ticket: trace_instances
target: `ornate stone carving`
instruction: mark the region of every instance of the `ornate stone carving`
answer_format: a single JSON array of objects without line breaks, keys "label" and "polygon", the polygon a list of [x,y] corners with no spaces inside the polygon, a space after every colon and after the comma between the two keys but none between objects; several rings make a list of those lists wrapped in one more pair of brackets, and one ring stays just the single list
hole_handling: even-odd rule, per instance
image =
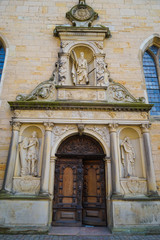
[{"label": "ornate stone carving", "polygon": [[36,176],[38,175],[37,171],[39,146],[39,140],[38,140],[36,131],[33,131],[32,135],[30,138],[26,137],[19,143],[20,152],[21,166],[21,176],[32,175],[32,176]]},{"label": "ornate stone carving", "polygon": [[65,83],[65,82],[67,74],[67,56],[61,56],[59,62],[59,79],[58,80],[60,85],[66,84]]},{"label": "ornate stone carving", "polygon": [[118,83],[112,83],[108,86],[107,93],[107,100],[110,102],[128,102],[130,103],[135,102],[139,102],[144,103],[145,99],[143,98],[137,98],[139,99],[134,98],[124,86]]},{"label": "ornate stone carving", "polygon": [[21,94],[16,97],[16,100],[19,101],[30,101],[35,100],[48,99],[51,94],[52,93],[53,93],[55,81],[54,82],[54,77],[51,77],[50,79],[41,83],[29,94]]},{"label": "ornate stone carving", "polygon": [[77,125],[79,134],[81,137],[84,131],[84,124],[79,124]]},{"label": "ornate stone carving", "polygon": [[116,116],[116,113],[114,112],[108,112],[109,115],[113,118],[117,117]]},{"label": "ornate stone carving", "polygon": [[102,50],[103,50],[103,42],[96,42],[98,41],[94,42],[94,43],[96,46],[97,47]]},{"label": "ornate stone carving", "polygon": [[87,5],[86,6],[85,0],[79,0],[79,4],[75,6],[68,12],[67,11],[66,17],[72,22],[73,26],[77,26],[88,27],[88,26],[90,27],[93,20],[97,19],[98,15],[92,8]]},{"label": "ornate stone carving", "polygon": [[121,160],[124,170],[124,177],[128,177],[135,176],[135,151],[129,138],[130,137],[125,137],[121,144]]},{"label": "ornate stone carving", "polygon": [[76,127],[74,126],[55,126],[53,130],[54,135],[59,137],[60,136],[67,132],[68,131],[76,129]]},{"label": "ornate stone carving", "polygon": [[80,52],[80,58],[77,59],[76,53],[73,50],[72,52],[72,56],[71,54],[73,63],[72,66],[72,80],[74,84],[79,84],[79,85],[83,84],[87,84],[89,83],[88,76],[88,66],[87,61],[84,56],[84,52]]},{"label": "ornate stone carving", "polygon": [[38,194],[40,189],[40,178],[35,177],[31,176],[24,176],[22,177],[15,177],[13,180],[13,190],[15,193],[32,194]]},{"label": "ornate stone carving", "polygon": [[142,112],[141,115],[143,118],[144,119],[148,119],[149,115],[147,112]]},{"label": "ornate stone carving", "polygon": [[20,131],[21,123],[19,122],[11,122],[11,124],[14,132],[15,131]]},{"label": "ornate stone carving", "polygon": [[46,132],[47,131],[52,131],[53,127],[54,127],[54,123],[49,122],[45,122],[44,124]]},{"label": "ornate stone carving", "polygon": [[21,110],[15,110],[14,113],[14,117],[19,117],[21,113]]},{"label": "ornate stone carving", "polygon": [[116,132],[118,127],[118,124],[116,123],[112,123],[108,125],[109,127],[110,134],[112,132]]},{"label": "ornate stone carving", "polygon": [[151,126],[151,123],[147,123],[149,124],[143,124],[141,125],[141,129],[142,133],[148,133]]},{"label": "ornate stone carving", "polygon": [[47,110],[46,109],[45,113],[47,116],[47,117],[51,118],[53,115],[53,111]]},{"label": "ornate stone carving", "polygon": [[125,195],[134,195],[138,194],[139,195],[143,195],[147,193],[147,187],[146,182],[145,180],[141,180],[132,178],[128,179],[126,180],[128,181],[125,181],[121,180],[121,185],[124,191]]},{"label": "ornate stone carving", "polygon": [[64,48],[68,46],[71,42],[72,41],[61,41],[61,48]]},{"label": "ornate stone carving", "polygon": [[94,132],[95,132],[100,135],[105,142],[109,143],[110,139],[109,137],[108,128],[106,127],[99,127],[95,126],[89,127],[89,126],[85,128],[89,130],[90,130]]},{"label": "ornate stone carving", "polygon": [[89,136],[84,135],[80,136],[78,135],[74,135],[74,136],[67,138],[60,146],[57,152],[57,154],[67,154],[86,155],[104,155],[103,149],[101,147],[94,139],[89,137]]},{"label": "ornate stone carving", "polygon": [[110,74],[107,68],[107,63],[106,65],[104,57],[100,57],[96,59],[96,68],[97,82],[97,86],[107,86],[109,83],[109,78]]}]

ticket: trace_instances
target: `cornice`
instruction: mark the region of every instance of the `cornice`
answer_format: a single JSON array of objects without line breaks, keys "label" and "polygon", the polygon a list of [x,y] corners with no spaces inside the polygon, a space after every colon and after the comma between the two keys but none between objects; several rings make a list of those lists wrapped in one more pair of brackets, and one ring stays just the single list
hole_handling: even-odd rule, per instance
[{"label": "cornice", "polygon": [[109,103],[106,101],[57,101],[11,101],[7,102],[9,103],[11,110],[70,110],[68,109],[75,110],[79,109],[82,110],[97,110],[116,111],[132,111],[130,112],[138,111],[149,112],[153,106],[153,104],[137,103]]}]

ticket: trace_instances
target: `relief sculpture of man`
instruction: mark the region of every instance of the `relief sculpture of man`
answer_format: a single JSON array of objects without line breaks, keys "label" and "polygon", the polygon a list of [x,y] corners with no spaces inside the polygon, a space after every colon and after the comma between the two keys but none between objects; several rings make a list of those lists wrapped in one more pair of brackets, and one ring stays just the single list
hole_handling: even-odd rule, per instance
[{"label": "relief sculpture of man", "polygon": [[131,177],[135,176],[135,152],[133,147],[130,141],[129,137],[125,137],[121,144],[121,155],[122,163],[124,167],[124,177],[128,177],[133,176]]},{"label": "relief sculpture of man", "polygon": [[87,84],[89,83],[88,76],[88,66],[87,61],[84,57],[84,52],[80,52],[80,58],[77,59],[77,57],[74,51],[72,51],[73,59],[72,74],[72,78],[75,85],[77,81],[77,84]]},{"label": "relief sculpture of man", "polygon": [[30,175],[35,176],[39,175],[37,173],[38,153],[39,147],[39,142],[37,136],[37,132],[33,130],[32,135],[30,138],[24,138],[20,145],[21,161],[22,168],[21,171],[21,176],[24,175]]}]

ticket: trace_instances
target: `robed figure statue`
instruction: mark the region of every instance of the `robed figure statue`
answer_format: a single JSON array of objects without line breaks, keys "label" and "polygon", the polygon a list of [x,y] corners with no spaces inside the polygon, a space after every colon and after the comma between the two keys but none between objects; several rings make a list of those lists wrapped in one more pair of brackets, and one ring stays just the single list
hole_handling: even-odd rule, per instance
[{"label": "robed figure statue", "polygon": [[77,59],[76,53],[73,50],[71,55],[73,63],[72,66],[72,80],[75,85],[77,84],[80,85],[85,85],[89,83],[88,74],[88,66],[87,61],[84,57],[84,52],[80,52],[80,58]]},{"label": "robed figure statue", "polygon": [[124,177],[132,177],[130,176],[134,177],[135,175],[135,152],[131,142],[130,141],[129,137],[125,137],[121,144],[121,159],[124,169]]}]

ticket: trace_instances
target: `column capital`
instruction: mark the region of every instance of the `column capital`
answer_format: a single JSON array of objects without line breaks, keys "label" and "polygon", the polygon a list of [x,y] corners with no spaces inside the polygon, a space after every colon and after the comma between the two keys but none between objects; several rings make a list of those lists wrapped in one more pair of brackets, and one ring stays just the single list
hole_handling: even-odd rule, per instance
[{"label": "column capital", "polygon": [[54,127],[54,123],[50,122],[44,122],[45,130],[48,131],[52,131],[53,127]]},{"label": "column capital", "polygon": [[151,123],[146,123],[148,124],[143,124],[141,125],[141,129],[142,133],[149,133],[149,128],[151,127]]},{"label": "column capital", "polygon": [[107,126],[109,126],[109,132],[111,133],[112,132],[116,132],[118,127],[118,123],[111,123]]},{"label": "column capital", "polygon": [[56,156],[52,156],[50,162],[56,162],[57,158]]},{"label": "column capital", "polygon": [[15,122],[11,121],[10,123],[12,127],[13,131],[20,131],[20,128],[22,124],[19,122]]}]

